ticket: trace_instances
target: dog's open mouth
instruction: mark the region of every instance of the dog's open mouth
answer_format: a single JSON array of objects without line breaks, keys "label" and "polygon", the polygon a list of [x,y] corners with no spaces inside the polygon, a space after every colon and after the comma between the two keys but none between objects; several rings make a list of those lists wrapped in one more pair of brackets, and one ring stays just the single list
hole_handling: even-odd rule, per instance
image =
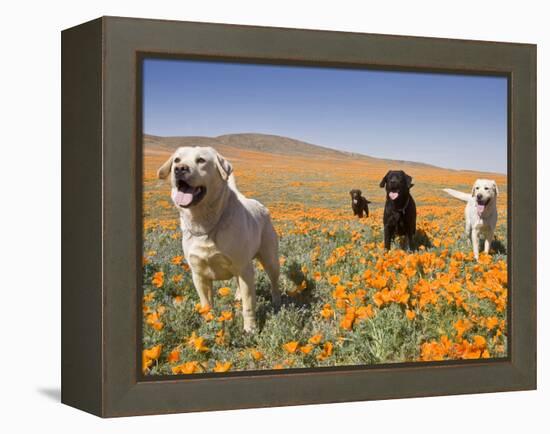
[{"label": "dog's open mouth", "polygon": [[486,199],[477,199],[476,202],[476,208],[478,215],[481,215],[490,201],[490,198]]},{"label": "dog's open mouth", "polygon": [[388,195],[391,200],[396,200],[399,196],[399,192],[397,191],[392,191],[388,192]]},{"label": "dog's open mouth", "polygon": [[195,187],[191,186],[186,182],[182,180],[177,180],[177,188],[178,190],[174,197],[174,200],[177,206],[184,208],[194,205],[198,203],[202,200],[206,193],[206,188],[201,186]]}]

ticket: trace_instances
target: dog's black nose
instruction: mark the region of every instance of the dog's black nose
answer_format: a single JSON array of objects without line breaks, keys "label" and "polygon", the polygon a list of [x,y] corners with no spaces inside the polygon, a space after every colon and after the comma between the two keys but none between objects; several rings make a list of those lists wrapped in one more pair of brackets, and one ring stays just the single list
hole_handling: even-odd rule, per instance
[{"label": "dog's black nose", "polygon": [[188,172],[189,170],[189,166],[185,165],[183,165],[175,167],[174,171],[176,175],[182,173]]},{"label": "dog's black nose", "polygon": [[480,200],[484,197],[483,196],[482,194],[477,194],[477,199]]}]

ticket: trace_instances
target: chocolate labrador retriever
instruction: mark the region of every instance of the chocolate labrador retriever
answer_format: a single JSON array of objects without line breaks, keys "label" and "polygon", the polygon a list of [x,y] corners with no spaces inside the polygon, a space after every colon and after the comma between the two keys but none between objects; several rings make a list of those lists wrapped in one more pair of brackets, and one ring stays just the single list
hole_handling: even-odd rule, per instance
[{"label": "chocolate labrador retriever", "polygon": [[366,199],[362,194],[361,190],[357,189],[351,189],[350,193],[352,200],[352,205],[353,214],[361,219],[364,214],[367,218],[369,216],[369,212],[368,203],[372,203]]}]

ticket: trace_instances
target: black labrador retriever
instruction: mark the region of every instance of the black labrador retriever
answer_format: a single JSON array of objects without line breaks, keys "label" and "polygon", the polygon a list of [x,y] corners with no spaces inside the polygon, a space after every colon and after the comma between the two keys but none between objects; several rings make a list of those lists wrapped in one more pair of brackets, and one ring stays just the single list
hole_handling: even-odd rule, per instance
[{"label": "black labrador retriever", "polygon": [[406,236],[409,249],[413,248],[412,243],[412,239],[416,229],[416,206],[413,198],[410,193],[410,188],[415,184],[412,184],[412,177],[408,175],[402,170],[389,170],[380,183],[380,187],[386,189],[386,200],[383,219],[384,227],[384,242],[386,250],[390,250],[392,241],[395,235]]},{"label": "black labrador retriever", "polygon": [[350,193],[352,200],[352,204],[351,204],[354,215],[362,218],[365,213],[366,218],[369,216],[369,212],[368,203],[372,203],[366,199],[362,194],[361,190],[357,189],[351,189]]}]

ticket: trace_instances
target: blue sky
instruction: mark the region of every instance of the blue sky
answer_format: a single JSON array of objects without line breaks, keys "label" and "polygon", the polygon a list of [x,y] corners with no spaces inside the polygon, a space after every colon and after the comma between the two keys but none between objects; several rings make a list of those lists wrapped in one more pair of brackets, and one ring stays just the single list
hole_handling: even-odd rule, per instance
[{"label": "blue sky", "polygon": [[146,59],[144,63],[143,122],[144,133],[165,136],[216,136],[224,134],[249,132],[281,135],[328,147],[384,158],[425,162],[443,167],[506,173],[507,113],[507,83],[504,77],[495,77],[311,67],[282,66],[162,59]]}]

